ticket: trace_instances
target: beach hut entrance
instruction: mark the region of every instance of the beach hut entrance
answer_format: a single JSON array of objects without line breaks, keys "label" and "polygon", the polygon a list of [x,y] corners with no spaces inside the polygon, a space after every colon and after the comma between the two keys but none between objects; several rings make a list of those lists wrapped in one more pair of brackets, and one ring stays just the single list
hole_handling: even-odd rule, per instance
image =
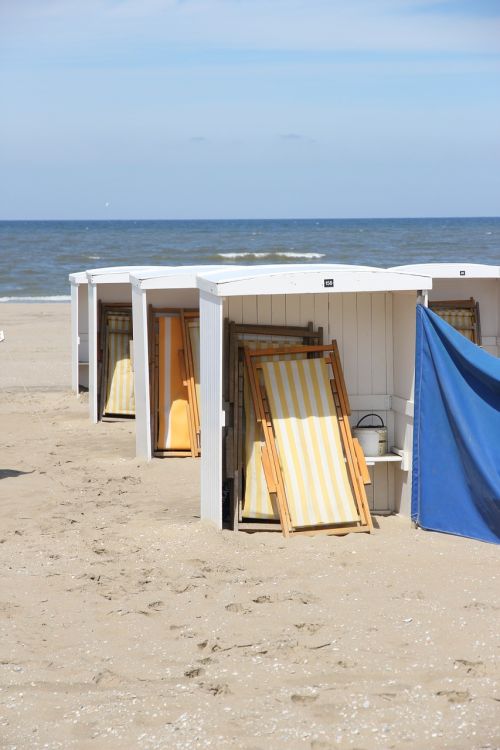
[{"label": "beach hut entrance", "polygon": [[270,521],[280,521],[276,511],[270,503],[260,458],[260,443],[248,377],[244,364],[244,348],[249,347],[253,349],[282,347],[303,344],[321,344],[323,335],[322,328],[315,331],[312,322],[305,326],[290,326],[238,324],[230,320],[227,324],[229,344],[225,373],[227,373],[226,392],[231,416],[226,439],[226,484],[229,496],[231,523],[234,529],[256,530],[269,527],[266,523]]},{"label": "beach hut entrance", "polygon": [[131,306],[113,305],[101,305],[101,319],[99,343],[101,367],[100,380],[100,412],[102,417],[108,416],[131,417],[135,416],[134,383],[132,356],[132,313]]},{"label": "beach hut entrance", "polygon": [[481,345],[481,335],[479,305],[472,297],[470,299],[462,300],[438,301],[429,301],[429,308],[462,334],[471,341],[476,344]]},{"label": "beach hut entrance", "polygon": [[153,338],[151,347],[150,376],[152,397],[151,404],[151,424],[154,455],[159,457],[176,456],[191,456],[195,457],[200,455],[200,416],[199,407],[200,367],[199,312],[195,310],[157,308],[149,307],[150,325]]}]

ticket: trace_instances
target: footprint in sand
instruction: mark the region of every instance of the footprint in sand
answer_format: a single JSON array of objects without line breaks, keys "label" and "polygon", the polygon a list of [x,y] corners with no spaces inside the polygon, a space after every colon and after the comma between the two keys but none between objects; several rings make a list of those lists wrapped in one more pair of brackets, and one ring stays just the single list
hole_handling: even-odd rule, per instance
[{"label": "footprint in sand", "polygon": [[444,691],[438,691],[435,695],[445,697],[451,703],[463,703],[468,702],[473,699],[468,691],[442,690]]},{"label": "footprint in sand", "polygon": [[239,603],[231,603],[227,605],[226,604],[225,608],[227,611],[240,614],[247,614],[251,613],[252,610]]},{"label": "footprint in sand", "polygon": [[475,677],[481,676],[485,675],[486,671],[486,667],[484,663],[480,661],[471,661],[464,659],[456,659],[454,662],[454,668],[459,670],[464,671],[469,675]]},{"label": "footprint in sand", "polygon": [[296,629],[307,632],[313,634],[319,631],[325,625],[318,623],[312,623],[303,622],[293,625]]},{"label": "footprint in sand", "polygon": [[215,696],[223,695],[227,695],[231,693],[231,692],[227,684],[223,683],[199,683],[199,687],[203,690]]},{"label": "footprint in sand", "polygon": [[125,681],[112,671],[106,669],[94,675],[93,682],[101,687],[117,687],[123,684]]},{"label": "footprint in sand", "polygon": [[204,669],[200,667],[194,667],[189,669],[184,672],[184,676],[191,679],[200,676],[204,674]]},{"label": "footprint in sand", "polygon": [[479,611],[486,611],[490,610],[495,611],[500,608],[493,604],[474,601],[465,605],[463,609],[475,609]]},{"label": "footprint in sand", "polygon": [[305,705],[310,704],[316,701],[319,696],[316,694],[303,694],[295,693],[290,696],[290,698],[293,703],[297,703]]}]

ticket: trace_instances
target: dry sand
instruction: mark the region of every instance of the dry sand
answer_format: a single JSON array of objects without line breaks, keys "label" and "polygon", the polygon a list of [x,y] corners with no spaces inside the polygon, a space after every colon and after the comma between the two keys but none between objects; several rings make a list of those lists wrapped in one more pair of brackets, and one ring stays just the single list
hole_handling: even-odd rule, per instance
[{"label": "dry sand", "polygon": [[158,460],[146,465],[134,458],[134,422],[88,423],[86,397],[69,394],[69,305],[0,305],[0,326],[8,337],[0,346],[0,571],[0,747],[5,748],[74,748],[85,749],[222,748],[269,749],[386,748],[500,748],[500,692],[498,681],[499,580],[497,547],[468,540],[418,531],[398,516],[380,520],[374,535],[285,540],[278,535],[220,533],[198,521],[198,462],[188,459]]}]

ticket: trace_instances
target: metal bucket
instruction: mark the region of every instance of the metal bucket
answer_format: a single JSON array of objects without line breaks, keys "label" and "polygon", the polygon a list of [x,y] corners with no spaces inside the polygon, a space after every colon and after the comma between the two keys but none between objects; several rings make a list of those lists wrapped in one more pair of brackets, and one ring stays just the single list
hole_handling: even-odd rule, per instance
[{"label": "metal bucket", "polygon": [[[357,438],[363,450],[364,456],[381,456],[387,454],[388,450],[388,431],[381,416],[377,414],[372,413],[366,415],[360,419],[353,430],[353,436]],[[380,421],[381,425],[377,426],[372,425],[366,426],[362,426],[362,422],[369,417],[374,417]]]}]

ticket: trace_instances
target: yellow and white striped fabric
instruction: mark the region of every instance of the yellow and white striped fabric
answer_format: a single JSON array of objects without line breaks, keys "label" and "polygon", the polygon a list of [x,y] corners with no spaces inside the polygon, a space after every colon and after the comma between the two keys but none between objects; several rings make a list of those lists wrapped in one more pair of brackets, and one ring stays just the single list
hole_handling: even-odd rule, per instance
[{"label": "yellow and white striped fabric", "polygon": [[347,473],[336,411],[330,384],[329,366],[323,358],[263,363],[262,370],[278,451],[291,521],[294,528],[323,525],[356,523],[359,519]]},{"label": "yellow and white striped fabric", "polygon": [[107,313],[106,317],[105,340],[105,377],[104,386],[105,396],[103,414],[108,415],[122,415],[126,416],[135,415],[134,378],[131,357],[132,323],[131,315],[124,312]]},{"label": "yellow and white striped fabric", "polygon": [[[244,448],[245,480],[244,499],[242,513],[243,517],[264,520],[280,520],[272,506],[262,465],[261,452],[264,444],[262,430],[256,419],[252,396],[247,372],[245,367],[243,382],[244,414],[245,421],[244,436]],[[296,337],[280,337],[279,341],[269,335],[262,335],[257,338],[250,338],[256,334],[243,334],[240,339],[249,348],[253,350],[274,348],[280,348],[292,344],[296,345],[302,341]],[[301,354],[281,355],[279,359],[301,358],[307,355]],[[258,361],[273,361],[279,358],[270,356]]]},{"label": "yellow and white striped fabric", "polygon": [[470,309],[464,308],[443,309],[438,307],[434,310],[440,317],[474,343],[476,338],[475,333],[475,311]]},{"label": "yellow and white striped fabric", "polygon": [[188,320],[187,324],[189,345],[191,349],[194,374],[196,401],[196,409],[199,421],[201,397],[200,388],[200,324],[199,319]]},{"label": "yellow and white striped fabric", "polygon": [[159,414],[156,450],[181,451],[191,451],[188,404],[188,392],[181,367],[181,355],[183,348],[182,323],[180,314],[165,314],[158,317],[158,355],[159,359],[158,378],[158,402]]}]

